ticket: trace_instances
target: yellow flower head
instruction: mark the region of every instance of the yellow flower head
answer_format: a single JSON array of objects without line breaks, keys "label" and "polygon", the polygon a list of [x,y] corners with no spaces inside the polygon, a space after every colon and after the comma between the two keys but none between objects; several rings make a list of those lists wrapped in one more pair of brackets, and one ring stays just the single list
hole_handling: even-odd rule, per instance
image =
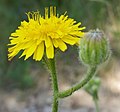
[{"label": "yellow flower head", "polygon": [[78,27],[82,24],[80,23],[75,23],[77,22],[73,20],[75,19],[68,18],[67,14],[66,16],[65,14],[60,16],[56,15],[56,7],[50,7],[50,13],[49,15],[48,8],[45,8],[45,16],[41,16],[38,11],[36,12],[28,12],[27,14],[28,18],[28,22],[26,21],[21,22],[21,24],[15,32],[11,34],[10,38],[9,36],[10,42],[11,43],[7,45],[9,45],[12,47],[8,48],[9,53],[8,56],[9,60],[10,60],[22,50],[23,52],[21,56],[20,57],[24,56],[25,54],[25,60],[29,58],[29,57],[33,55],[33,59],[34,59],[37,61],[41,60],[44,54],[45,51],[46,53],[47,58],[54,58],[54,50],[55,48],[59,48],[61,51],[65,51],[67,49],[67,45],[65,44],[73,45],[79,42],[80,38],[81,37],[82,37],[84,33],[80,31],[86,28],[84,27],[80,28]]}]

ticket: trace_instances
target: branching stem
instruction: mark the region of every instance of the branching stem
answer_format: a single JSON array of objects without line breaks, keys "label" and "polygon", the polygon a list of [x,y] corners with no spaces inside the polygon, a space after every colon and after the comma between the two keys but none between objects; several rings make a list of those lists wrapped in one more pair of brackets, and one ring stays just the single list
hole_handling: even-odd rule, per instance
[{"label": "branching stem", "polygon": [[52,82],[53,96],[52,111],[53,112],[58,112],[58,105],[59,101],[57,101],[61,98],[63,98],[69,96],[73,93],[81,88],[90,81],[91,78],[95,75],[97,67],[96,66],[92,66],[88,68],[87,75],[86,73],[85,78],[82,78],[84,79],[69,89],[62,92],[59,92],[58,83],[56,70],[55,63],[55,59],[49,59],[46,61],[44,60],[46,64],[47,65],[49,70],[50,70]]},{"label": "branching stem", "polygon": [[59,92],[58,95],[59,98],[63,98],[69,96],[73,93],[81,88],[90,81],[91,78],[95,75],[97,67],[95,66],[91,66],[93,67],[89,67],[87,74],[86,74],[84,79],[72,87],[67,90],[63,91],[64,92]]}]

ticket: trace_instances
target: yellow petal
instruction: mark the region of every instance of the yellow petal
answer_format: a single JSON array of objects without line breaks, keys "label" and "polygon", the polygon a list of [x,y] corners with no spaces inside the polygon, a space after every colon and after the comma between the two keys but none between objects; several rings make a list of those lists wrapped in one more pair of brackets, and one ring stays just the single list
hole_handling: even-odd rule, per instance
[{"label": "yellow petal", "polygon": [[34,45],[33,44],[36,42],[34,41],[30,41],[28,42],[24,42],[23,45],[22,49],[25,49],[30,47]]},{"label": "yellow petal", "polygon": [[56,49],[58,46],[58,41],[55,39],[52,40],[54,46],[55,46]]},{"label": "yellow petal", "polygon": [[26,54],[25,60],[29,58],[34,52],[37,46],[35,42],[31,47],[27,49]]},{"label": "yellow petal", "polygon": [[61,49],[59,50],[65,51],[67,48],[66,44],[60,39],[57,39],[59,48]]},{"label": "yellow petal", "polygon": [[86,27],[82,27],[77,29],[82,30],[86,29]]},{"label": "yellow petal", "polygon": [[18,54],[19,50],[17,51],[18,50],[14,50],[14,51],[8,54],[9,61],[10,60],[14,57],[14,56]]},{"label": "yellow petal", "polygon": [[66,43],[72,45],[77,44],[75,43],[79,42],[80,38],[69,36],[65,36],[61,39]]},{"label": "yellow petal", "polygon": [[46,47],[50,47],[52,44],[51,38],[46,36],[45,39],[45,45]]},{"label": "yellow petal", "polygon": [[18,38],[12,38],[14,39],[10,40],[10,44],[7,45],[14,45],[18,43],[19,43],[19,42]]},{"label": "yellow petal", "polygon": [[52,44],[51,46],[47,48],[46,46],[46,54],[48,58],[53,58],[54,56],[54,48]]},{"label": "yellow petal", "polygon": [[8,52],[10,53],[13,52],[16,47],[17,46],[12,46],[14,47],[8,48]]},{"label": "yellow petal", "polygon": [[27,50],[28,49],[24,50],[22,54],[19,58],[24,57],[22,56],[26,55]]},{"label": "yellow petal", "polygon": [[70,35],[74,35],[79,37],[83,37],[84,36],[84,32],[78,31],[74,31],[70,33]]},{"label": "yellow petal", "polygon": [[41,42],[37,47],[34,53],[33,58],[34,59],[37,61],[40,61],[42,59],[44,52],[44,42]]}]

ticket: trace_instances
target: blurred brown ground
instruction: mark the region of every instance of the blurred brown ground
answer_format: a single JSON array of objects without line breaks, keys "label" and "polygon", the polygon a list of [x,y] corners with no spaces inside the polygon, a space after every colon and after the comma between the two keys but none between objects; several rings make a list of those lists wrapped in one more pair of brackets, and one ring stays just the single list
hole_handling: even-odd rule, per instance
[{"label": "blurred brown ground", "polygon": [[[0,112],[50,112],[51,110],[52,93],[50,85],[50,78],[49,73],[42,68],[39,70],[32,70],[32,75],[34,75],[36,80],[38,83],[36,88],[31,89],[23,91],[17,90],[17,89],[11,92],[0,91]],[[101,79],[101,86],[99,92],[99,104],[101,112],[120,112],[120,66],[120,62],[115,60],[111,58],[109,62],[102,66],[99,71],[103,68],[102,72],[98,73]],[[95,112],[94,108],[94,104],[91,96],[82,89],[76,92],[71,96],[67,98],[60,100],[60,104],[59,109],[60,107],[60,112]],[[74,84],[81,79],[82,75],[85,71],[84,67],[80,65],[78,61],[76,56],[75,59],[77,63],[73,64],[65,64],[65,62],[61,61],[58,62],[57,65],[59,76],[59,84],[60,90],[64,90]],[[105,66],[109,64],[112,63],[111,66],[107,67]],[[107,72],[106,69],[110,69]],[[68,75],[65,77],[63,76]]]}]

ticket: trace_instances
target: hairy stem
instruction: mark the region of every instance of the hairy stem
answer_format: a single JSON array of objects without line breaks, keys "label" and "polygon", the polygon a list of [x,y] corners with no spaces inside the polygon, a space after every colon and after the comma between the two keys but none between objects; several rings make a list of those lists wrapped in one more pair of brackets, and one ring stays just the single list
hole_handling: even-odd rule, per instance
[{"label": "hairy stem", "polygon": [[49,67],[51,74],[52,83],[53,95],[53,99],[52,108],[52,112],[58,112],[58,95],[57,97],[59,90],[58,91],[58,86],[57,75],[55,65],[55,59],[51,59],[47,61],[49,62]]},{"label": "hairy stem", "polygon": [[95,104],[96,112],[100,112],[98,104],[98,99],[97,98],[93,98]]},{"label": "hairy stem", "polygon": [[73,93],[81,88],[90,81],[91,78],[95,75],[97,67],[96,66],[93,66],[89,67],[89,68],[86,75],[84,79],[69,89],[62,92],[59,92],[58,95],[59,98],[63,98],[69,96]]}]

